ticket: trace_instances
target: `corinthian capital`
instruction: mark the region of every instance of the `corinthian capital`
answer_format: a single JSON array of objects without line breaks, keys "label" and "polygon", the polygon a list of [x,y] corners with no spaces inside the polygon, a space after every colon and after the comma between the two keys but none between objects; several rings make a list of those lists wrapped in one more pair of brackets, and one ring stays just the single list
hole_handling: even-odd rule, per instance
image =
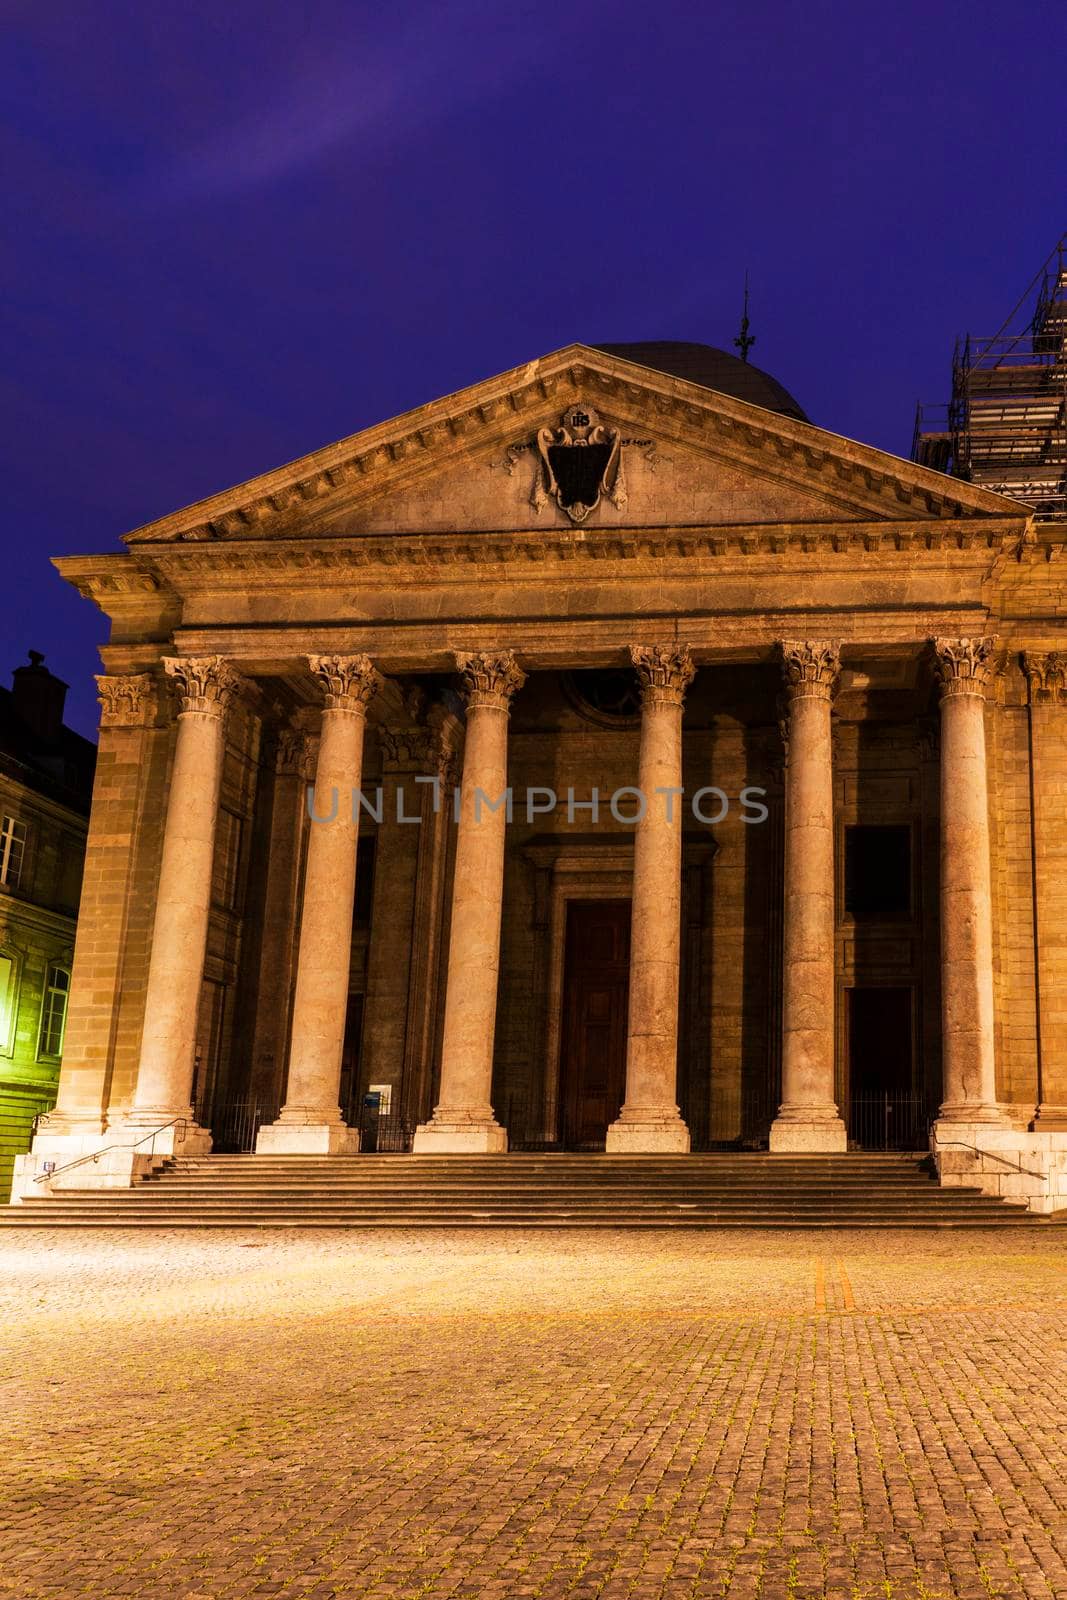
[{"label": "corinthian capital", "polygon": [[1036,652],[1026,651],[1023,656],[1023,667],[1027,678],[1031,704],[1067,704],[1067,652]]},{"label": "corinthian capital", "polygon": [[180,715],[194,713],[222,716],[233,699],[242,682],[240,675],[225,658],[219,656],[163,658],[164,671],[175,681],[180,699]]},{"label": "corinthian capital", "polygon": [[365,714],[370,701],[381,686],[382,678],[366,654],[348,656],[308,656],[308,664],[323,690],[325,707],[331,710],[342,710],[361,715]]},{"label": "corinthian capital", "polygon": [[100,727],[143,727],[153,722],[157,704],[155,681],[150,673],[122,675],[96,675],[96,681],[101,708]]},{"label": "corinthian capital", "polygon": [[696,673],[688,646],[654,645],[630,645],[629,650],[631,661],[640,681],[643,703],[680,706],[683,702],[686,691]]},{"label": "corinthian capital", "polygon": [[955,639],[938,637],[933,640],[936,672],[940,683],[942,697],[968,694],[983,697],[991,677],[994,663],[995,639],[989,636]]},{"label": "corinthian capital", "polygon": [[455,653],[456,668],[463,679],[468,705],[472,707],[484,706],[508,710],[513,696],[526,683],[526,674],[518,665],[512,650],[496,652]]},{"label": "corinthian capital", "polygon": [[782,640],[778,646],[781,658],[787,694],[791,699],[810,698],[830,700],[833,695],[840,669],[840,645],[838,640]]}]

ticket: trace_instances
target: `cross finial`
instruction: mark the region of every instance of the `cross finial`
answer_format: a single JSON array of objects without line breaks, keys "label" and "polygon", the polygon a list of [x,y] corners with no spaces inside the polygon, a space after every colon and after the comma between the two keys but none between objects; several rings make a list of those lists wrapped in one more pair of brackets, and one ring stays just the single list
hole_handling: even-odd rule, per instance
[{"label": "cross finial", "polygon": [[748,274],[747,269],[745,274],[744,305],[739,336],[732,341],[741,353],[740,359],[747,363],[749,350],[756,341],[755,336],[751,336],[748,331],[750,324],[748,312],[749,304],[749,291]]}]

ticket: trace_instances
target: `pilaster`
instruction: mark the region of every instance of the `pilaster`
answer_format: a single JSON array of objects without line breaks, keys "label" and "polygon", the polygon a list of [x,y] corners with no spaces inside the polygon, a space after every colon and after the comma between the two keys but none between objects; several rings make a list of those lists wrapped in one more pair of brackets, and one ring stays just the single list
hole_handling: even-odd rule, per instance
[{"label": "pilaster", "polygon": [[1039,1047],[1039,1102],[1033,1127],[1043,1130],[1067,1130],[1067,651],[1026,651],[1022,661],[1029,692],[1031,782],[1031,817],[1034,870],[1034,901]]}]

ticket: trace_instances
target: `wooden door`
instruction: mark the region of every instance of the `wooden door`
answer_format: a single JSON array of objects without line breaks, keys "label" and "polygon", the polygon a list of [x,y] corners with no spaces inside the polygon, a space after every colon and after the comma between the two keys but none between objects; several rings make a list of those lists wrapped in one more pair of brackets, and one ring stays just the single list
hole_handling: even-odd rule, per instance
[{"label": "wooden door", "polygon": [[561,1137],[566,1148],[595,1148],[604,1146],[607,1127],[617,1116],[624,1100],[631,908],[629,900],[571,901],[567,907],[560,1075],[563,1122]]}]

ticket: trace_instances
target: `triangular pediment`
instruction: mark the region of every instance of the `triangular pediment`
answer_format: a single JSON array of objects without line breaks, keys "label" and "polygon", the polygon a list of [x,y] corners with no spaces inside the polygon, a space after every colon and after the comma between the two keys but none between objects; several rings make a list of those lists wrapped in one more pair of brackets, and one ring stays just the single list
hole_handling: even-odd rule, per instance
[{"label": "triangular pediment", "polygon": [[[583,345],[575,345],[402,415],[128,534],[130,545],[167,542],[552,529],[580,524],[590,533],[603,529],[929,521],[945,518],[1027,518],[1027,510],[1014,502],[816,427]],[[580,519],[547,492],[544,441],[559,429],[564,412],[579,404],[598,419],[617,451],[596,508]]]}]

